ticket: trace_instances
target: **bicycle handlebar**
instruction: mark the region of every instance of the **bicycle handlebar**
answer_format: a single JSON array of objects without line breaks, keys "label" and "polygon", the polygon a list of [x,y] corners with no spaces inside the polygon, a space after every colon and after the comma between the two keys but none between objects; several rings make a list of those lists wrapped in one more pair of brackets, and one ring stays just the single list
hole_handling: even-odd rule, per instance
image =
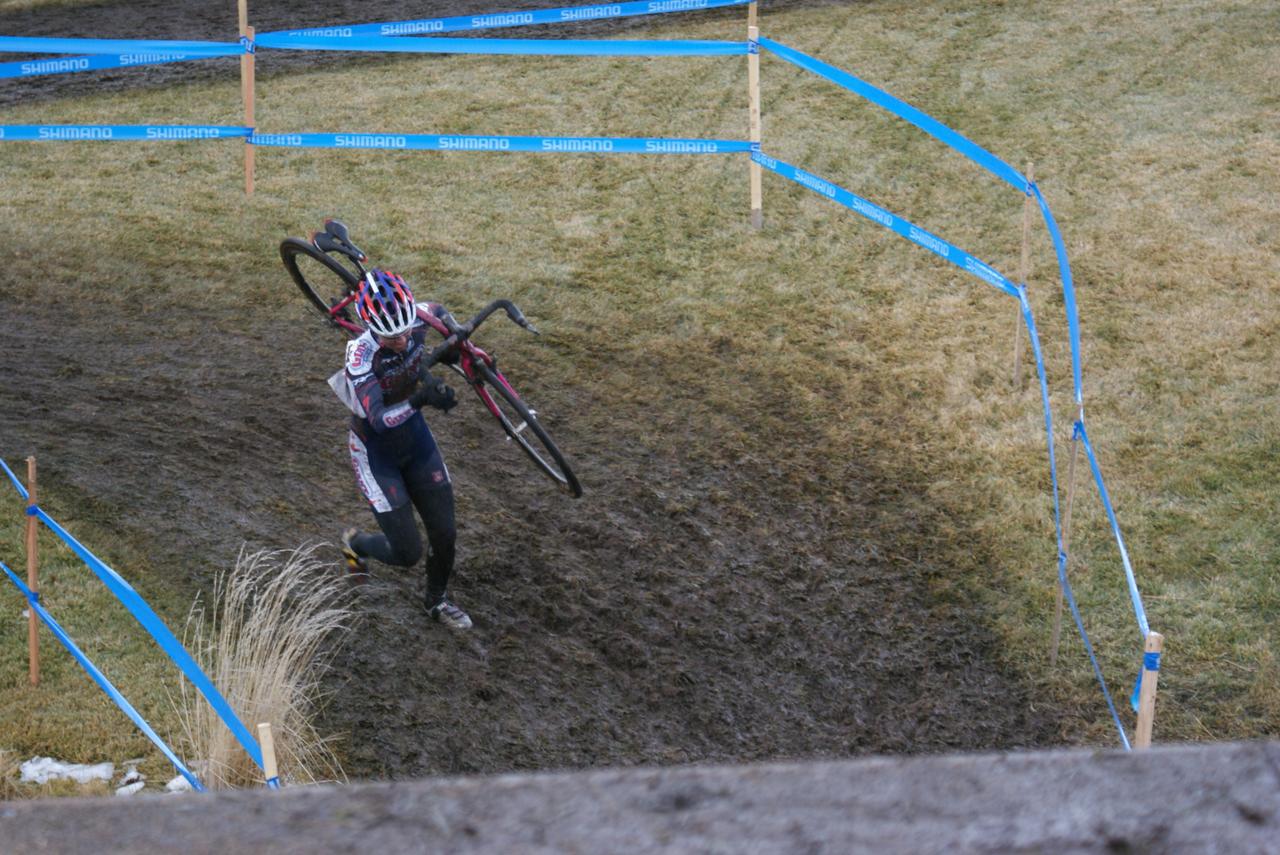
[{"label": "bicycle handlebar", "polygon": [[441,319],[452,334],[425,356],[425,364],[429,366],[436,363],[459,344],[469,338],[478,326],[499,309],[503,309],[511,321],[536,335],[540,335],[539,331],[529,323],[517,306],[508,299],[498,299],[493,301],[467,322],[459,324],[448,315]]}]

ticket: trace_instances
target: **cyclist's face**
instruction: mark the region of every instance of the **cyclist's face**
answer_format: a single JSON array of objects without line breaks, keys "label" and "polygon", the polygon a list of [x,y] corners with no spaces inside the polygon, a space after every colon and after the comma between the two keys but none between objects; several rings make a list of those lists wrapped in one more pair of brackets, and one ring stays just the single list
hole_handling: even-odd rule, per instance
[{"label": "cyclist's face", "polygon": [[392,337],[388,337],[378,336],[379,343],[384,348],[396,353],[404,352],[407,348],[410,336],[410,332],[406,331],[398,336]]}]

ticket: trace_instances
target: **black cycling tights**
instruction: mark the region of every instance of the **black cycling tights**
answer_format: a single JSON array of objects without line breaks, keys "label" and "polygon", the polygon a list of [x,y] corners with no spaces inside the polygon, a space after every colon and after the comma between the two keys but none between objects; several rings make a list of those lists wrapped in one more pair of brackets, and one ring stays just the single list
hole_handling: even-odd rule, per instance
[{"label": "black cycling tights", "polygon": [[383,534],[358,534],[352,542],[357,553],[387,564],[406,567],[415,565],[422,557],[423,548],[413,511],[415,506],[427,530],[430,550],[426,563],[427,583],[427,605],[435,604],[445,594],[454,563],[456,536],[453,493],[451,483],[424,489],[410,489],[412,504],[407,503],[389,512],[373,512]]}]

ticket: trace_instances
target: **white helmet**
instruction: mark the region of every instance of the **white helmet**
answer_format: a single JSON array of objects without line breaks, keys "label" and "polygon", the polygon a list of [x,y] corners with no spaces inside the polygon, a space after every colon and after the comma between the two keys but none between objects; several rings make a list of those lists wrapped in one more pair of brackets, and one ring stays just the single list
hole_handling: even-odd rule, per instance
[{"label": "white helmet", "polygon": [[356,302],[359,316],[370,331],[381,337],[393,338],[401,335],[414,327],[417,321],[415,300],[408,286],[399,275],[378,269],[367,271],[361,284]]}]

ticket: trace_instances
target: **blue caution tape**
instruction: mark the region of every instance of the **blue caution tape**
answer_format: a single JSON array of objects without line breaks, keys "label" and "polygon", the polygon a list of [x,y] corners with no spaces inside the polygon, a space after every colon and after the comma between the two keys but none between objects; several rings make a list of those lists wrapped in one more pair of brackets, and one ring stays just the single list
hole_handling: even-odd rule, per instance
[{"label": "blue caution tape", "polygon": [[0,141],[181,141],[213,139],[247,138],[253,130],[248,127],[188,125],[127,126],[110,125],[2,125],[0,129]]},{"label": "blue caution tape", "polygon": [[793,181],[895,232],[953,264],[1010,296],[1018,297],[1018,289],[1013,283],[991,266],[946,241],[849,191],[812,174],[760,152],[753,152],[752,160],[768,169]]},{"label": "blue caution tape", "polygon": [[45,608],[39,604],[39,595],[29,589],[27,585],[0,561],[0,566],[27,599],[30,607],[91,677],[108,696],[163,753],[197,792],[204,792],[205,788],[194,774],[189,770],[128,701],[85,655]]},{"label": "blue caution tape", "polygon": [[1142,600],[1123,539],[1120,531],[1113,507],[1083,421],[1079,419],[1075,424],[1075,433],[1080,439],[1087,456],[1105,510],[1118,546],[1132,603],[1142,637],[1146,638],[1150,631]]},{"label": "blue caution tape", "polygon": [[1078,311],[1074,292],[1073,279],[1064,242],[1052,213],[1039,188],[1033,182],[1027,185],[1036,198],[1052,240],[1058,262],[1064,297],[1064,309],[1067,317],[1073,374],[1074,393],[1077,406],[1083,410],[1082,383],[1082,368]]},{"label": "blue caution tape", "polygon": [[148,51],[111,55],[97,55],[21,61],[0,64],[0,78],[13,78],[120,68],[204,59],[208,57],[178,52]]},{"label": "blue caution tape", "polygon": [[1133,692],[1130,701],[1134,712],[1138,712],[1140,707],[1140,699],[1143,676],[1146,671],[1158,672],[1160,669],[1160,660],[1161,654],[1158,652],[1145,652],[1143,659],[1143,666],[1138,672]]},{"label": "blue caution tape", "polygon": [[758,43],[785,60],[852,91],[941,141],[1022,192],[1035,194],[1052,239],[1058,260],[1068,323],[1075,395],[1078,407],[1083,407],[1079,323],[1072,278],[1064,244],[1051,212],[1038,187],[1006,162],[920,110],[842,70],[808,56],[786,45],[761,37]]},{"label": "blue caution tape", "polygon": [[37,507],[35,515],[76,553],[148,632],[193,685],[200,691],[260,769],[263,762],[259,745],[217,689],[182,645],[140,595],[120,576],[75,539],[41,508]]},{"label": "blue caution tape", "polygon": [[239,42],[95,39],[81,38],[47,38],[0,36],[0,53],[37,53],[121,55],[155,53],[180,53],[192,58],[240,55],[246,52],[246,48]]},{"label": "blue caution tape", "polygon": [[0,460],[0,465],[11,481],[23,500],[28,500],[29,496],[28,492],[8,465],[1,457]]},{"label": "blue caution tape", "polygon": [[1041,389],[1053,500],[1055,531],[1057,546],[1059,583],[1068,603],[1079,633],[1119,735],[1122,746],[1128,751],[1131,747],[1085,627],[1071,586],[1066,574],[1067,556],[1064,549],[1055,453],[1052,428],[1053,420],[1042,350],[1032,311],[1024,287],[1018,287],[1017,292],[1023,318],[1033,350]]},{"label": "blue caution tape", "polygon": [[256,38],[258,48],[301,50],[327,50],[408,53],[444,53],[512,55],[605,56],[746,55],[748,45],[744,42],[680,40],[650,41],[592,40],[439,38],[404,38],[371,36],[340,39],[272,34],[264,34]]},{"label": "blue caution tape", "polygon": [[750,152],[754,144],[746,141],[650,138],[544,137],[358,133],[335,134],[325,133],[275,134],[255,133],[249,137],[250,144],[266,146],[486,152],[527,152],[637,154],[713,154]]},{"label": "blue caution tape", "polygon": [[451,32],[470,31],[561,23],[573,23],[633,16],[704,10],[748,4],[751,0],[640,0],[635,2],[537,10],[500,12],[469,16],[460,16],[270,32],[258,35],[285,35],[342,39],[370,36],[430,35]]},{"label": "blue caution tape", "polygon": [[784,59],[855,93],[912,124],[958,151],[1021,191],[1025,191],[1028,183],[1025,177],[999,158],[916,108],[842,70],[808,56],[799,51],[761,36],[758,44]]}]

